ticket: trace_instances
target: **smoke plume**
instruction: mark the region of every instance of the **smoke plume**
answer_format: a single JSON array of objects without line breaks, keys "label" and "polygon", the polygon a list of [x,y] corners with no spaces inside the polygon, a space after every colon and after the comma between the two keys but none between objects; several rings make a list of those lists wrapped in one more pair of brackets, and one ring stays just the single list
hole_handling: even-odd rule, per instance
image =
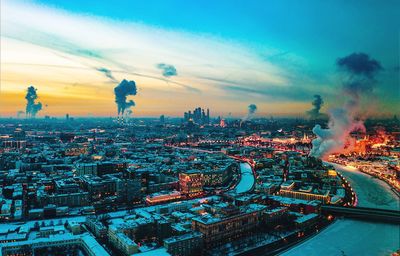
[{"label": "smoke plume", "polygon": [[31,86],[27,88],[27,93],[25,97],[26,101],[27,99],[26,110],[26,116],[28,117],[32,117],[34,118],[38,112],[42,109],[42,103],[38,102],[39,103],[34,102],[38,99],[38,96],[36,92],[37,90],[35,87]]},{"label": "smoke plume", "polygon": [[158,65],[157,63],[157,68],[161,69],[162,71],[163,76],[166,77],[177,76],[177,72],[176,68],[172,65],[163,63],[159,63]]},{"label": "smoke plume", "polygon": [[126,109],[128,109],[133,106],[135,106],[135,104],[133,100],[131,100],[127,101],[127,96],[131,95],[133,96],[137,94],[137,90],[136,85],[134,81],[128,81],[124,79],[125,80],[122,80],[120,84],[114,88],[115,100],[117,107],[118,111],[118,115],[123,115]]},{"label": "smoke plume", "polygon": [[310,117],[312,119],[317,119],[321,117],[321,115],[320,110],[324,103],[324,102],[321,96],[319,95],[314,95],[314,100],[312,102],[313,108],[311,110],[307,111],[307,113]]},{"label": "smoke plume", "polygon": [[329,115],[330,119],[328,125],[328,129],[322,129],[320,125],[316,125],[313,129],[313,133],[318,137],[312,141],[313,147],[309,155],[321,158],[333,153],[343,152],[347,149],[351,149],[351,142],[350,133],[358,130],[365,131],[363,121],[357,119],[357,115],[361,114],[361,106],[360,102],[362,98],[371,96],[376,83],[375,76],[382,68],[379,62],[370,58],[366,53],[354,53],[338,59],[336,63],[339,69],[343,71],[343,77],[342,96],[345,100],[343,107],[330,110]]},{"label": "smoke plume", "polygon": [[246,121],[252,119],[254,116],[257,110],[257,106],[254,104],[250,104],[248,107],[248,111],[247,115],[243,118],[242,117],[242,121]]},{"label": "smoke plume", "polygon": [[17,118],[18,118],[22,117],[20,116],[26,113],[25,112],[21,110],[17,112]]}]

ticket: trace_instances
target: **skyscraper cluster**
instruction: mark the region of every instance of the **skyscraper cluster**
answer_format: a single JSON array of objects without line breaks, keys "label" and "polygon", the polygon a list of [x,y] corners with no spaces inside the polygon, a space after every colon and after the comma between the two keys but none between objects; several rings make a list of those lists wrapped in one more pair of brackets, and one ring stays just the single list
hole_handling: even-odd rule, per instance
[{"label": "skyscraper cluster", "polygon": [[193,110],[193,112],[189,110],[189,111],[184,113],[184,121],[187,122],[191,119],[196,123],[199,124],[209,124],[210,122],[210,112],[208,108],[206,110],[199,107],[197,107],[197,108]]}]

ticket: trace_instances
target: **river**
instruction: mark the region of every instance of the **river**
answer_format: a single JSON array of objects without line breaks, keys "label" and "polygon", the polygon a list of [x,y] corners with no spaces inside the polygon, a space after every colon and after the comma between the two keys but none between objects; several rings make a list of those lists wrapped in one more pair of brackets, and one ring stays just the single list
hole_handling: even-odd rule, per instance
[{"label": "river", "polygon": [[248,163],[244,162],[245,163],[240,163],[240,165],[241,175],[240,180],[237,185],[234,189],[233,191],[238,194],[247,192],[251,190],[254,185],[255,181],[255,178],[251,167]]},{"label": "river", "polygon": [[[297,256],[305,255],[309,256],[318,255],[334,256],[339,255],[370,255],[372,256],[389,255],[400,248],[400,225],[353,220],[351,219],[340,219],[315,236],[282,254],[285,256]],[[392,192],[389,186],[384,182],[358,171],[354,168],[335,165],[336,170],[342,173],[351,184],[358,197],[358,206],[363,207],[369,207],[387,209],[400,210],[400,201],[398,196]]]}]

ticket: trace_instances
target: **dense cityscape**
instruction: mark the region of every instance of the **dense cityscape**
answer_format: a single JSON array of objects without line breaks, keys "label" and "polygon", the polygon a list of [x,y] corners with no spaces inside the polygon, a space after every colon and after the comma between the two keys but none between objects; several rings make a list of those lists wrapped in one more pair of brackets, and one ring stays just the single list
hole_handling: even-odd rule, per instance
[{"label": "dense cityscape", "polygon": [[0,255],[7,256],[323,256],[400,256],[400,87],[399,20],[400,1],[240,0],[197,1],[161,0],[134,1],[0,0]]},{"label": "dense cityscape", "polygon": [[[0,163],[1,177],[1,246],[3,255],[59,254],[74,255],[204,255],[252,255],[256,253],[271,255],[279,253],[334,223],[336,216],[323,209],[326,205],[357,206],[357,196],[351,185],[334,165],[309,155],[314,134],[310,131],[315,121],[296,119],[255,119],[247,120],[210,118],[210,111],[204,116],[199,108],[194,111],[197,122],[186,113],[182,118],[137,119],[95,118],[90,119],[72,118],[68,115],[64,118],[26,119],[2,119],[0,127],[1,151]],[[329,161],[356,168],[386,182],[399,195],[400,171],[399,166],[400,142],[399,121],[395,118],[390,120],[370,120],[366,134],[353,134],[357,146],[347,154],[331,155]]]}]

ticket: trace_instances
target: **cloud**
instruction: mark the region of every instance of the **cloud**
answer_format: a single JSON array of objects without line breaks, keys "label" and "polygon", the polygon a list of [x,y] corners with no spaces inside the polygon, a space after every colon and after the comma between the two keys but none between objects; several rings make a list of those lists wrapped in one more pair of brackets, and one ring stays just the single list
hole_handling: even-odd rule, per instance
[{"label": "cloud", "polygon": [[[7,41],[7,49],[12,49],[17,41],[36,46],[39,54],[63,56],[65,61],[51,61],[44,59],[40,61],[36,58],[27,58],[22,62],[43,65],[67,66],[75,64],[81,67],[91,68],[114,81],[116,73],[124,77],[128,75],[137,76],[134,79],[141,84],[143,89],[161,89],[167,91],[186,91],[192,93],[198,93],[204,90],[211,94],[220,92],[212,89],[213,85],[204,83],[196,78],[201,75],[208,76],[218,79],[223,79],[230,73],[234,74],[231,79],[239,83],[243,81],[259,81],[268,84],[285,84],[286,82],[282,75],[286,69],[264,60],[256,51],[242,44],[207,35],[197,35],[192,33],[171,31],[136,23],[130,23],[115,21],[94,16],[75,14],[65,11],[31,3],[16,1],[3,1],[6,8],[2,8],[1,23],[2,33],[1,38],[12,39]],[[162,70],[161,74],[152,68],[155,62],[160,64],[156,66]],[[4,61],[11,62],[19,62],[8,57]],[[159,63],[160,59],[164,58],[165,62]],[[158,81],[149,82],[147,78]],[[179,66],[179,77],[176,67]],[[68,72],[74,72],[71,68]],[[172,76],[174,81],[169,80]],[[167,64],[173,62],[175,65]]]},{"label": "cloud", "polygon": [[177,72],[176,68],[172,65],[163,63],[159,63],[158,65],[157,63],[157,68],[161,69],[162,71],[162,75],[165,77],[177,76]]},{"label": "cloud", "polygon": [[[21,82],[31,76],[24,65],[28,63],[40,65],[35,75],[44,79],[66,83],[77,82],[108,90],[108,95],[102,91],[104,97],[113,97],[111,87],[104,80],[115,82],[119,77],[135,81],[145,93],[141,94],[141,100],[150,102],[153,91],[169,93],[172,101],[181,95],[207,93],[209,101],[223,97],[227,101],[233,97],[238,101],[248,102],[249,97],[255,96],[271,102],[283,101],[308,102],[310,95],[323,94],[327,101],[332,93],[332,88],[320,86],[314,81],[306,80],[307,72],[303,69],[305,61],[295,53],[284,50],[265,51],[245,44],[210,35],[188,33],[183,31],[175,31],[143,24],[117,21],[94,16],[77,14],[28,2],[16,1],[4,1],[1,13],[2,45],[6,41],[7,54],[3,54],[2,63],[21,63],[21,67],[13,66],[10,70],[20,73]],[[41,92],[63,94],[62,88],[48,86],[47,88],[40,87]],[[53,71],[50,76],[46,66],[59,68],[60,72]],[[238,112],[242,110],[232,102],[230,111]],[[13,51],[18,52],[15,56],[8,53]],[[76,90],[68,90],[72,95]],[[11,91],[13,85],[7,85]],[[36,56],[47,56],[41,59]]]},{"label": "cloud", "polygon": [[111,70],[108,69],[103,67],[99,67],[101,68],[96,68],[96,70],[102,73],[113,82],[116,82],[117,81],[113,75],[112,74]]},{"label": "cloud", "polygon": [[238,86],[228,85],[223,87],[223,89],[229,92],[234,92],[238,96],[243,97],[243,93],[250,95],[256,95],[265,97],[269,100],[273,101],[292,100],[290,101],[304,102],[310,99],[308,95],[312,94],[312,90],[299,86],[279,86],[269,85],[265,87],[258,86],[258,87],[250,85],[246,86]]}]

